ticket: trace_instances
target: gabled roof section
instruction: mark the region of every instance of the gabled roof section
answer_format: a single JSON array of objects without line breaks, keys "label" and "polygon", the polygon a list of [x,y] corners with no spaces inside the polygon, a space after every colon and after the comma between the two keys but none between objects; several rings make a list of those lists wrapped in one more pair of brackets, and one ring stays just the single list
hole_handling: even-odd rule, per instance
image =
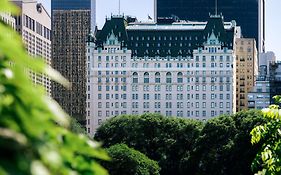
[{"label": "gabled roof section", "polygon": [[96,41],[97,46],[103,46],[103,45],[113,33],[116,38],[117,36],[118,42],[122,43],[122,47],[126,47],[128,41],[128,37],[127,33],[126,28],[127,23],[123,16],[118,16],[107,19],[106,18],[106,22],[102,29],[103,30],[98,31],[96,36],[97,42]]},{"label": "gabled roof section", "polygon": [[209,36],[213,33],[219,40],[221,43],[222,41],[223,46],[230,42],[228,37],[227,34],[226,30],[225,30],[223,17],[219,15],[213,15],[212,17],[211,15],[206,26],[204,30],[204,35],[208,37]]},{"label": "gabled roof section", "polygon": [[204,42],[204,46],[222,46],[222,43],[219,39],[217,35],[216,37],[213,30],[210,36],[209,35],[206,42]]}]

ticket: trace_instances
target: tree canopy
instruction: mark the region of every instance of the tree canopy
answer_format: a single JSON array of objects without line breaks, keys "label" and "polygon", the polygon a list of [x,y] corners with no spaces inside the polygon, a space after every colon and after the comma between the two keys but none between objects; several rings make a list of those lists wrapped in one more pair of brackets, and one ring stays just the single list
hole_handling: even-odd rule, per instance
[{"label": "tree canopy", "polygon": [[161,171],[157,162],[150,159],[145,155],[138,151],[132,148],[129,148],[127,145],[123,144],[116,144],[106,149],[109,155],[112,159],[112,161],[105,162],[103,165],[109,171],[110,175],[160,175],[159,171]]},{"label": "tree canopy", "polygon": [[243,111],[233,115],[224,115],[211,119],[206,122],[181,118],[171,117],[165,117],[158,114],[146,114],[139,116],[128,115],[115,117],[110,119],[101,126],[97,131],[95,138],[104,143],[104,147],[108,147],[120,143],[124,143],[133,148],[145,154],[151,159],[156,160],[161,168],[161,174],[176,174],[180,175],[189,174],[211,175],[236,174],[252,174],[251,168],[251,164],[261,145],[252,145],[250,141],[250,132],[254,127],[266,122],[260,111],[250,110],[252,111]]},{"label": "tree canopy", "polygon": [[[158,162],[161,168],[161,174],[179,174],[179,165],[183,155],[188,155],[194,149],[193,147],[203,125],[201,122],[194,120],[189,120],[181,118],[170,118],[162,116],[158,114],[143,114],[145,115],[137,116],[130,115],[115,117],[110,119],[99,128],[96,133],[95,138],[103,143],[105,147],[108,147],[118,143],[124,143],[148,156],[149,158]],[[192,165],[192,160],[187,161]]]}]

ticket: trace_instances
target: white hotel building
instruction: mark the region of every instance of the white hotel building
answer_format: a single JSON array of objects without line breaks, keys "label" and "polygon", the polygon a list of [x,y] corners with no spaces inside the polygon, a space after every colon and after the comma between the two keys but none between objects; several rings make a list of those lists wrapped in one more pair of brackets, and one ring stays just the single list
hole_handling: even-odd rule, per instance
[{"label": "white hotel building", "polygon": [[113,17],[107,20],[102,30],[97,32],[96,36],[89,36],[87,50],[87,130],[90,135],[94,134],[95,130],[102,122],[111,117],[126,114],[160,113],[166,116],[174,116],[205,120],[223,114],[230,114],[235,112],[236,108],[236,98],[235,51],[233,51],[235,38],[240,37],[239,27],[236,26],[235,22],[223,22],[223,18],[219,16],[211,16],[208,22],[189,22],[181,21],[168,24],[140,23],[135,22],[129,23],[123,17]]}]

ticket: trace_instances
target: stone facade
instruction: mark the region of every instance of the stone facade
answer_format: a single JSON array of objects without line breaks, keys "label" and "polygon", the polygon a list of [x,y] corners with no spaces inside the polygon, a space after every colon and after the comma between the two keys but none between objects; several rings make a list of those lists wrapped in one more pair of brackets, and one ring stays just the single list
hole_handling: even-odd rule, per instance
[{"label": "stone facade", "polygon": [[[87,62],[87,129],[89,134],[92,135],[97,127],[104,121],[111,117],[126,114],[160,113],[166,116],[174,116],[205,120],[221,114],[234,113],[236,110],[236,99],[235,91],[236,87],[235,62],[235,53],[231,48],[235,42],[226,44],[221,38],[222,33],[225,33],[221,19],[214,17],[217,20],[211,19],[209,23],[201,24],[195,24],[187,23],[181,27],[172,25],[158,26],[155,24],[143,25],[129,24],[125,29],[128,35],[122,39],[123,33],[122,25],[118,26],[114,24],[114,18],[108,20],[103,29],[97,33],[96,38],[92,37],[88,43]],[[192,48],[191,54],[187,50],[186,55],[181,54],[185,52],[179,47],[174,48],[170,46],[171,40],[179,40],[179,46],[194,42],[190,45]],[[199,31],[198,35],[188,36],[181,35],[175,36],[169,36],[178,30],[187,35]],[[148,52],[153,52],[153,47],[157,47],[159,43],[167,47],[155,52],[154,56]],[[144,35],[136,36],[138,30],[148,32]],[[105,30],[109,30],[105,40],[101,43]],[[108,28],[110,25],[114,28],[119,28],[120,32]],[[216,31],[212,28],[208,29],[207,25],[224,31]],[[229,26],[228,30],[235,31],[235,26]],[[234,41],[236,36],[232,32],[232,41]],[[141,44],[138,44],[139,40],[146,41]],[[145,49],[149,43],[152,48]],[[170,33],[170,35],[163,35],[160,33]],[[197,47],[191,45],[198,43]],[[221,26],[213,26],[214,23]],[[139,53],[142,51],[146,53]]]},{"label": "stone facade", "polygon": [[258,65],[257,52],[255,39],[243,38],[238,38],[236,41],[236,83],[237,81],[236,92],[237,98],[236,102],[237,112],[240,111],[248,109],[248,92],[252,90],[252,86],[253,87],[255,82],[255,78],[258,74]]}]

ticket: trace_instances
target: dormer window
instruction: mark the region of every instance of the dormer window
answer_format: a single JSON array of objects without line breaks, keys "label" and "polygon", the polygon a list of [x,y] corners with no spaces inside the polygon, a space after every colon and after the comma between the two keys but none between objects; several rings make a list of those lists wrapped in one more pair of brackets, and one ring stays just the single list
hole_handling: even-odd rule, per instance
[{"label": "dormer window", "polygon": [[109,45],[115,45],[115,41],[114,40],[110,40],[109,43]]}]

